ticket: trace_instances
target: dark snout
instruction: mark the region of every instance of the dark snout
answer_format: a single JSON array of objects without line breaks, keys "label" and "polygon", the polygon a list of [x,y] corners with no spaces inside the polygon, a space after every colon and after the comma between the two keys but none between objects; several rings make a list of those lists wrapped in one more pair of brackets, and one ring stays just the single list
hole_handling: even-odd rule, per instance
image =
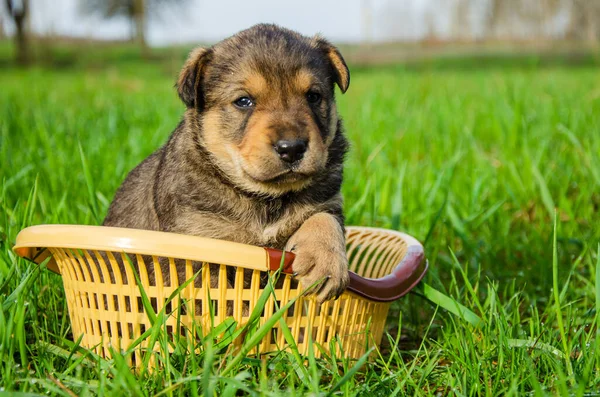
[{"label": "dark snout", "polygon": [[302,159],[307,149],[308,145],[308,139],[295,139],[293,140],[280,140],[275,143],[274,148],[277,153],[282,160],[287,163],[293,163],[298,161]]},{"label": "dark snout", "polygon": [[279,118],[271,127],[274,134],[273,148],[276,153],[283,162],[289,164],[297,163],[303,159],[308,149],[310,132],[307,121],[297,117],[287,115]]}]

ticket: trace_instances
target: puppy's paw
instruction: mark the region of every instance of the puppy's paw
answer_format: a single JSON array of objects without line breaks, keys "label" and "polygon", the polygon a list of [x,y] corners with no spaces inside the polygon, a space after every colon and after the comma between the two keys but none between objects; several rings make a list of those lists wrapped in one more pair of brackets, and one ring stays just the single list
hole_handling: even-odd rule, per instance
[{"label": "puppy's paw", "polygon": [[330,299],[336,298],[343,293],[349,282],[348,265],[344,244],[342,239],[341,243],[337,241],[329,244],[326,240],[321,242],[315,241],[305,241],[289,244],[289,248],[296,256],[292,266],[293,266],[294,273],[301,283],[303,288],[310,288],[309,293],[315,294],[319,302],[323,302]]}]

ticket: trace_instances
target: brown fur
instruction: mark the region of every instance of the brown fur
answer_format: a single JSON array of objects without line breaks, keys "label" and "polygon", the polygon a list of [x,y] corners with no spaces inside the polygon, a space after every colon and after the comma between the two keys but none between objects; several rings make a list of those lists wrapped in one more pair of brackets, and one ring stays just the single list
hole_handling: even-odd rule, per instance
[{"label": "brown fur", "polygon": [[[339,295],[348,283],[341,196],[342,164],[347,145],[335,105],[334,82],[345,92],[349,84],[349,72],[338,50],[322,38],[309,38],[274,25],[256,25],[209,48],[192,50],[177,81],[177,90],[187,109],[181,122],[165,145],[149,157],[131,172],[118,191],[103,225],[166,231],[221,239],[294,251],[297,256],[293,267],[304,287],[326,279],[315,291],[321,301]],[[292,164],[283,162],[273,147],[278,140],[307,140],[308,146],[303,158]],[[249,97],[254,105],[250,108],[241,108],[233,104],[241,97]],[[319,93],[321,100],[309,102],[310,93]]]}]

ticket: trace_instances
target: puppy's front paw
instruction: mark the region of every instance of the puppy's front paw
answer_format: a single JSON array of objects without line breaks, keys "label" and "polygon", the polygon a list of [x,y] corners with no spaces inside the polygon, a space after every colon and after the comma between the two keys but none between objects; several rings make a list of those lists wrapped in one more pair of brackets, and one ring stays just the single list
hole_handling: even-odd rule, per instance
[{"label": "puppy's front paw", "polygon": [[293,263],[293,270],[304,288],[310,288],[310,293],[316,294],[319,302],[339,297],[343,292],[349,283],[348,264],[345,249],[340,249],[338,241],[332,245],[325,242],[310,242],[307,241],[291,245],[290,250],[297,255]]}]

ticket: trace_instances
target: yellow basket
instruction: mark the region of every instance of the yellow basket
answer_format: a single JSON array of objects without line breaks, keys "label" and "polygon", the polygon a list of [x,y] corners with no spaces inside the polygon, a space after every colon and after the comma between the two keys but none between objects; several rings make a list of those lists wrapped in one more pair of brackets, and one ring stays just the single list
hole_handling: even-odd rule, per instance
[{"label": "yellow basket", "polygon": [[[94,350],[100,355],[109,356],[109,347],[124,350],[144,332],[151,324],[144,310],[140,292],[131,267],[122,264],[135,259],[141,283],[156,313],[162,309],[169,297],[179,287],[176,266],[184,266],[187,280],[199,271],[199,276],[180,291],[179,296],[166,305],[166,331],[192,329],[192,324],[200,324],[205,335],[211,330],[211,324],[219,324],[230,316],[241,326],[246,322],[265,286],[266,274],[280,268],[282,251],[219,240],[162,232],[97,226],[41,225],[27,228],[19,232],[14,250],[19,255],[39,263],[52,255],[46,267],[62,275],[74,339],[82,335],[81,345]],[[358,358],[369,348],[380,343],[390,302],[404,295],[420,281],[428,268],[421,244],[409,235],[389,230],[361,227],[347,227],[347,248],[350,270],[350,286],[339,299],[319,305],[313,298],[301,296],[283,316],[296,341],[300,352],[307,353],[310,338],[327,352],[334,337],[346,357]],[[269,297],[260,318],[260,325],[268,320],[276,310],[275,300],[280,307],[301,294],[297,283],[290,274],[294,254],[285,253],[284,273],[275,286],[274,296]],[[275,351],[287,347],[278,322],[257,348],[256,353]],[[160,264],[168,261],[171,274],[162,274]],[[133,360],[139,363],[141,351],[135,351]],[[315,349],[316,356],[321,356],[321,350]]]}]

